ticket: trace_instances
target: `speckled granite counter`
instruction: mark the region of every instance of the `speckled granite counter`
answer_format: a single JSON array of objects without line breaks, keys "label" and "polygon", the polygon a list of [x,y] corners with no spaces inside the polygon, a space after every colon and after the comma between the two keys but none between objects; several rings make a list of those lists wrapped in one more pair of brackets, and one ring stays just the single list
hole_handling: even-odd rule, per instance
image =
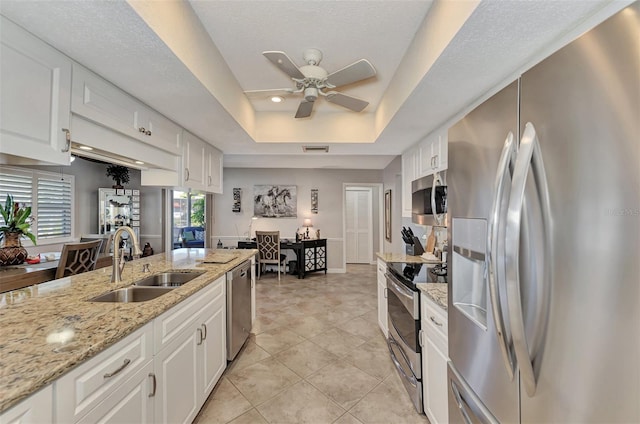
[{"label": "speckled granite counter", "polygon": [[430,261],[425,259],[420,256],[413,256],[404,254],[392,253],[382,253],[378,252],[377,257],[386,262],[398,262],[413,263],[417,263],[438,264],[443,262],[439,260]]},{"label": "speckled granite counter", "polygon": [[[116,284],[110,283],[111,268],[106,268],[38,285],[0,294],[0,413],[52,381],[82,362],[92,357],[212,282],[229,270],[255,255],[256,250],[179,249],[174,251],[143,258],[127,263],[122,276],[123,282]],[[134,282],[149,275],[142,272],[142,264],[150,264],[151,274],[172,270],[200,269],[208,271],[191,281],[153,300],[136,303],[99,303],[86,300],[118,288],[129,286]],[[234,254],[236,258],[225,264],[202,264],[202,260],[218,252],[225,255]]]},{"label": "speckled granite counter", "polygon": [[424,293],[446,312],[447,310],[448,284],[444,283],[419,283],[415,286]]}]

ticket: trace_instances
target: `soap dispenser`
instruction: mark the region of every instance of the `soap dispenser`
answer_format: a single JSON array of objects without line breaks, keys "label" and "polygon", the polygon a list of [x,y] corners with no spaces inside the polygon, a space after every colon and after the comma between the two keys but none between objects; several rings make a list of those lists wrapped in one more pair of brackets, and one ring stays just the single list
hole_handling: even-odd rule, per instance
[{"label": "soap dispenser", "polygon": [[217,244],[217,248],[220,249],[224,248],[223,247],[223,245],[220,239],[219,239]]}]

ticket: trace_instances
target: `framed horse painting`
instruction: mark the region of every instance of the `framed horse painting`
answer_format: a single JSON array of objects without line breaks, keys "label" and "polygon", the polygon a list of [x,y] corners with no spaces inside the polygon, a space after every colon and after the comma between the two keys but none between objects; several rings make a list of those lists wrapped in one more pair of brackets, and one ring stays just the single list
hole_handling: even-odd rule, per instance
[{"label": "framed horse painting", "polygon": [[285,217],[297,217],[297,191],[295,185],[254,185],[254,216],[278,218]]}]

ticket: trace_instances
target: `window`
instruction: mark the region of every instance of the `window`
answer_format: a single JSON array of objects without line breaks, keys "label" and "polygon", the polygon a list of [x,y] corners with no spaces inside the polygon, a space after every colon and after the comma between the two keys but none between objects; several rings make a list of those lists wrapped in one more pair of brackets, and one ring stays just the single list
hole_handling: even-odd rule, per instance
[{"label": "window", "polygon": [[[32,207],[32,221],[31,231],[36,237],[38,244],[50,244],[71,241],[73,232],[72,219],[74,184],[74,176],[68,175],[61,176],[60,174],[37,170],[31,170],[19,168],[0,167],[0,198],[3,204],[7,194],[11,194],[15,201]],[[23,240],[24,245],[29,245],[30,241]]]},{"label": "window", "polygon": [[[172,220],[173,236],[173,249],[183,247],[183,241],[189,241],[188,247],[204,247],[204,231],[195,229],[197,227],[206,228],[205,217],[206,195],[202,193],[177,191],[172,191],[172,212],[171,216]],[[194,240],[185,240],[182,232],[185,227],[194,228],[193,232]]]}]

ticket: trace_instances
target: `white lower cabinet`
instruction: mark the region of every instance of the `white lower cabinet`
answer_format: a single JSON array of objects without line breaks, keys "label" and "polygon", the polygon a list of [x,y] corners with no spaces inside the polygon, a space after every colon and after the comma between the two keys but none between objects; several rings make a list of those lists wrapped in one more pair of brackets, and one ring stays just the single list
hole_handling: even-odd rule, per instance
[{"label": "white lower cabinet", "polygon": [[377,284],[378,306],[378,321],[380,328],[385,336],[388,337],[388,324],[387,291],[386,278],[385,276],[387,268],[386,263],[379,258],[377,261]]},{"label": "white lower cabinet", "polygon": [[[175,334],[169,338],[156,340],[156,346],[162,346],[154,359],[157,384],[155,411],[155,423],[188,423],[192,421],[219,379],[226,367],[226,277],[222,276],[199,293],[194,294],[193,299],[177,309],[171,310],[156,319],[156,334]],[[188,325],[180,326],[180,332],[170,331],[175,327],[176,317],[181,317]]]},{"label": "white lower cabinet", "polygon": [[38,423],[51,423],[53,420],[53,390],[52,385],[49,385],[7,410],[0,414],[0,424],[15,424]]},{"label": "white lower cabinet", "polygon": [[424,411],[431,424],[448,423],[447,366],[448,356],[447,313],[422,292],[421,297],[421,324],[422,330],[421,339],[423,375],[423,393]]},{"label": "white lower cabinet", "polygon": [[[41,400],[47,392],[41,391],[0,415],[0,423],[52,422],[65,423],[191,423],[218,381],[226,367],[226,275],[223,276],[125,338],[69,372],[54,382],[55,398],[49,389],[48,399]],[[37,410],[31,407],[37,404]]]}]

